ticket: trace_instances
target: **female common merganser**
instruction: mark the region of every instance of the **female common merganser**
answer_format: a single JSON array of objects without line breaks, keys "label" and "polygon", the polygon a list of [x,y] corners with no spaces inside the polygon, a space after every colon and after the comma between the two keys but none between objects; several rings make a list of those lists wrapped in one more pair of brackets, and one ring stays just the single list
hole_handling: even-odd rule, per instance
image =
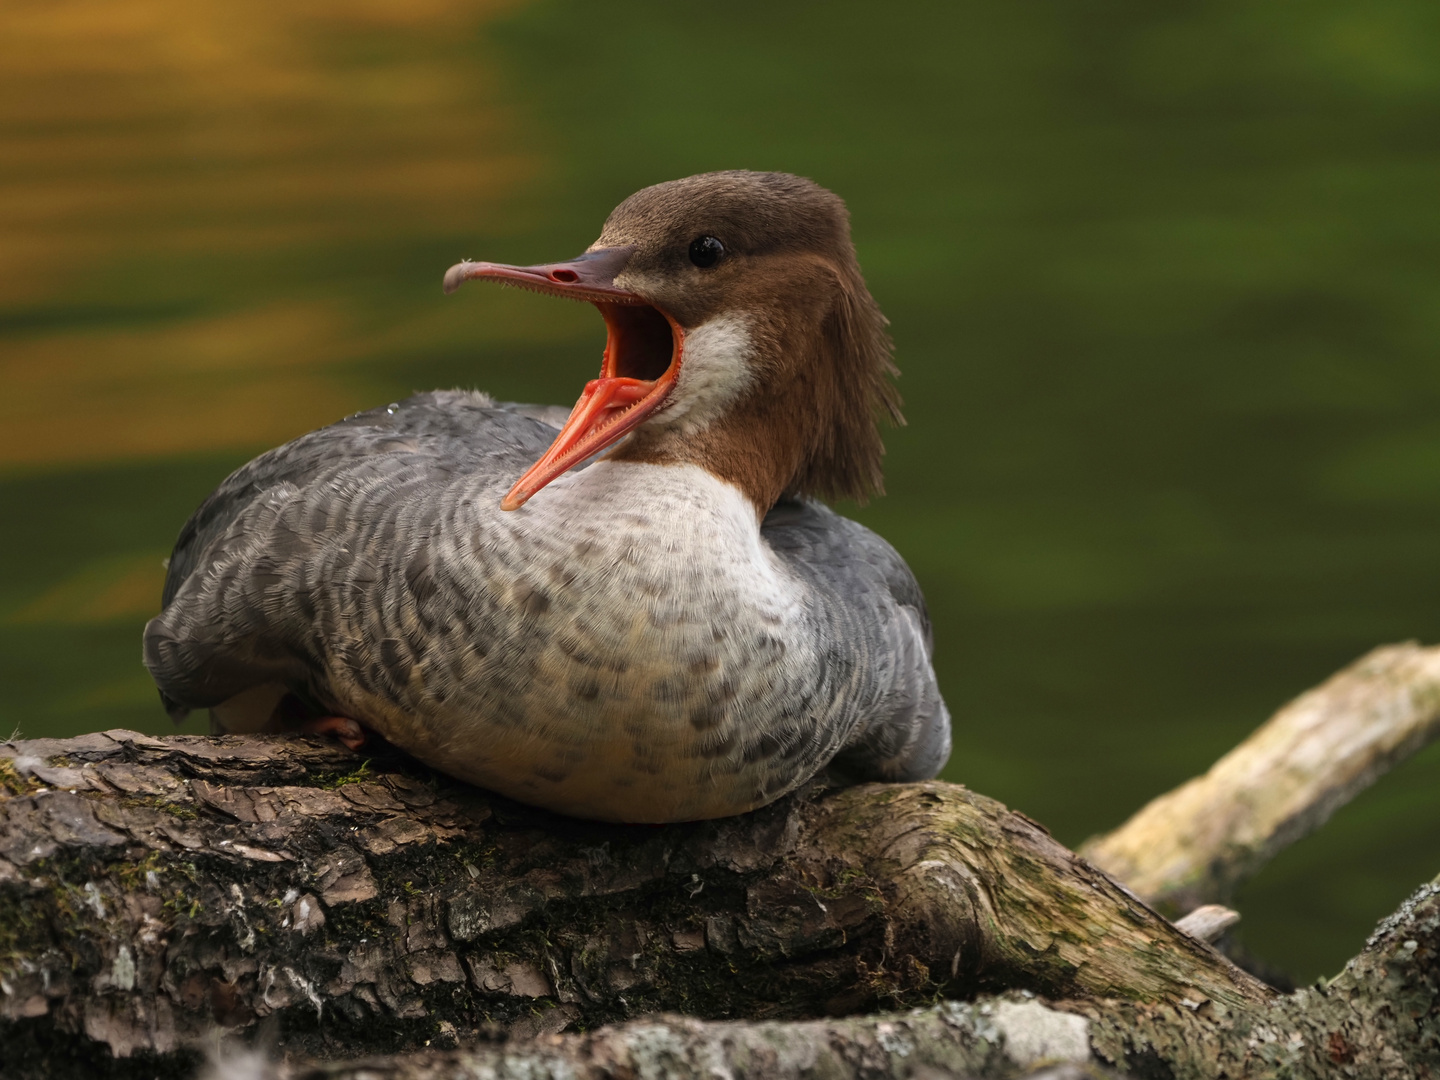
[{"label": "female common merganser", "polygon": [[919,587],[899,554],[872,532],[811,500],[814,496],[863,498],[881,489],[879,414],[900,420],[886,321],[862,281],[842,200],[810,181],[784,174],[726,171],[655,185],[623,201],[588,252],[569,262],[527,267],[463,261],[445,275],[447,293],[469,279],[493,280],[595,304],[609,331],[601,370],[571,412],[497,403],[480,393],[432,392],[351,417],[262,455],[229,477],[184,526],[169,567],[163,610],[145,629],[144,658],[173,717],[209,707],[216,731],[331,730],[357,745],[368,728],[437,769],[527,803],[580,817],[637,823],[711,818],[750,811],[796,788],[833,761],[854,779],[908,780],[934,777],[950,753],[950,721],[931,667],[931,631]]}]

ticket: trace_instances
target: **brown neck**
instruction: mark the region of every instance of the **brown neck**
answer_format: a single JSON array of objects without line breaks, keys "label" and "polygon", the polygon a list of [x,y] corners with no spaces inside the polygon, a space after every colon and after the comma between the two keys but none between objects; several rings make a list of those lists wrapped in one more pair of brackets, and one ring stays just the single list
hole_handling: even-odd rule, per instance
[{"label": "brown neck", "polygon": [[744,402],[721,422],[683,436],[674,430],[638,430],[630,440],[611,455],[613,460],[662,465],[694,464],[740,489],[755,507],[761,517],[790,489],[803,459],[807,424],[797,423],[793,404],[781,397],[757,396]]}]

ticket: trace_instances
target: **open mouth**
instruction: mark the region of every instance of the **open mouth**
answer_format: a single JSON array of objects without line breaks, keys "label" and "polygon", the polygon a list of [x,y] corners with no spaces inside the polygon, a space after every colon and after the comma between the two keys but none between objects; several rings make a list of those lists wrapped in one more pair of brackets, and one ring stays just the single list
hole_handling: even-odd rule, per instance
[{"label": "open mouth", "polygon": [[578,463],[615,444],[664,404],[676,384],[682,361],[684,330],[672,317],[637,294],[612,284],[634,249],[620,248],[591,252],[569,262],[526,267],[489,263],[464,262],[453,267],[445,275],[445,292],[452,292],[468,279],[493,280],[550,295],[592,302],[601,313],[608,332],[600,376],[586,385],[564,426],[546,453],[516,483],[500,504],[503,510],[516,510],[547,484]]},{"label": "open mouth", "polygon": [[595,302],[607,325],[606,361],[611,369],[601,374],[652,381],[660,379],[678,359],[678,330],[660,310],[647,303],[629,304]]}]

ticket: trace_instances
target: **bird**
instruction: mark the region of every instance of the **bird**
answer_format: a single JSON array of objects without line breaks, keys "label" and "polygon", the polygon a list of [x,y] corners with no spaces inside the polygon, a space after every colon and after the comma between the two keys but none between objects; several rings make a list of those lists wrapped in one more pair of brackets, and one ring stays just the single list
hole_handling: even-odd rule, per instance
[{"label": "bird", "polygon": [[608,331],[600,372],[570,409],[497,402],[479,391],[433,391],[354,415],[263,454],[228,477],[184,525],[169,563],[162,610],[144,628],[144,660],[173,718],[208,708],[213,732],[328,732],[357,747],[374,734],[441,772],[515,800],[573,817],[624,823],[661,823],[726,817],[764,806],[827,770],[853,782],[933,778],[951,754],[951,722],[932,667],[932,627],[916,577],[887,541],[825,503],[882,493],[882,422],[902,422],[887,322],[861,276],[844,201],[816,182],[790,174],[729,170],[658,183],[621,201],[587,251],[569,261],[529,266],[463,261],[445,273],[444,292],[485,280],[593,304]]}]

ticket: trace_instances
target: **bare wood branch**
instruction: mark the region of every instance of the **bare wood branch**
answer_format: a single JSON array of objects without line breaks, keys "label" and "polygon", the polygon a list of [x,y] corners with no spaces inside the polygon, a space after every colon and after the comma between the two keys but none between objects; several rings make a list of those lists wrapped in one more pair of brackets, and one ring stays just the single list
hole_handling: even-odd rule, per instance
[{"label": "bare wood branch", "polygon": [[815,788],[738,819],[660,827],[579,823],[511,803],[395,759],[369,762],[319,741],[242,737],[160,739],[114,731],[73,740],[12,743],[0,749],[0,995],[0,1059],[27,1063],[50,1078],[85,1074],[113,1053],[155,1073],[194,1061],[190,1047],[216,1027],[245,1033],[270,1020],[281,1048],[323,1057],[418,1048],[436,1040],[473,1041],[497,1031],[519,1038],[575,1026],[591,1028],[666,1009],[707,1019],[800,1020],[1018,988],[1057,999],[1142,1001],[1173,1011],[1201,1001],[1232,1011],[1262,1007],[1274,994],[1198,940],[1172,926],[1022,816],[953,784]]},{"label": "bare wood branch", "polygon": [[1286,706],[1203,775],[1152,801],[1115,831],[1086,842],[1080,853],[1149,901],[1180,912],[1209,902],[1226,902],[1235,886],[1252,876],[1279,851],[1317,829],[1339,808],[1393,767],[1440,735],[1440,648],[1424,648],[1412,643],[1380,647]]},{"label": "bare wood branch", "polygon": [[1240,913],[1221,905],[1207,904],[1194,909],[1182,918],[1175,920],[1175,927],[1204,941],[1214,942],[1240,921]]}]

